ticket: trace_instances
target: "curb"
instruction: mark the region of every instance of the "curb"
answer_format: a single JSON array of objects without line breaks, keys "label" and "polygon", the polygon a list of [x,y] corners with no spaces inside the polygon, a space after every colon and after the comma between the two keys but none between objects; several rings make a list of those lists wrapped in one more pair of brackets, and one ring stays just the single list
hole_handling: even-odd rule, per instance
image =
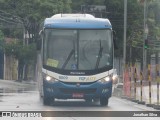
[{"label": "curb", "polygon": [[155,105],[153,104],[146,104],[147,107],[153,107]]},{"label": "curb", "polygon": [[119,98],[124,99],[137,103],[138,104],[146,105],[146,107],[151,107],[157,110],[160,110],[160,105],[154,104],[146,104],[145,101],[141,101],[130,98],[125,97],[127,96],[123,96]]},{"label": "curb", "polygon": [[139,101],[138,104],[146,105],[145,104],[145,102],[143,101]]},{"label": "curb", "polygon": [[155,109],[160,110],[160,105],[153,105],[154,110]]}]

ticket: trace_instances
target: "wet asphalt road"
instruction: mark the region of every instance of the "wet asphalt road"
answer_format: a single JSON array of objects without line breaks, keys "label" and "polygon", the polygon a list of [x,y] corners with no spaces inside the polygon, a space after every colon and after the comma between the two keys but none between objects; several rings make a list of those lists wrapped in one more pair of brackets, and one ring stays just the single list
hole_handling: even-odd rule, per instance
[{"label": "wet asphalt road", "polygon": [[[115,97],[111,97],[109,101],[109,105],[107,107],[103,107],[101,106],[97,103],[88,103],[83,100],[56,100],[56,103],[52,106],[44,106],[38,92],[38,90],[36,82],[23,82],[21,83],[13,81],[8,81],[0,80],[0,111],[55,111],[55,115],[57,111],[105,111],[151,111],[155,111],[155,109],[148,107],[144,105],[139,105],[135,103],[122,99]],[[58,117],[46,118],[45,117],[41,118],[31,118],[29,119],[46,120],[60,120],[64,119],[77,120],[85,120],[87,115],[85,114],[91,114],[86,118],[89,119],[96,119],[94,120],[101,119],[99,120],[108,119],[114,120],[117,119],[121,119],[117,117],[106,117],[102,116],[99,118],[98,114],[96,115],[95,116],[96,112],[92,113],[87,112],[85,113],[75,113],[77,115],[74,115],[74,112],[71,115],[71,112],[65,114],[69,114],[68,115],[64,116],[65,112],[61,112],[58,116]],[[160,119],[156,117],[152,118],[151,118],[143,117],[145,118],[141,118],[141,120],[150,120],[155,119],[153,120]],[[23,119],[19,117],[15,119]],[[63,117],[60,117],[61,113]],[[94,117],[92,117],[92,114],[94,114]],[[122,119],[124,120],[128,117],[124,118]],[[138,119],[137,116],[136,119]],[[132,119],[135,120],[135,118]]]}]

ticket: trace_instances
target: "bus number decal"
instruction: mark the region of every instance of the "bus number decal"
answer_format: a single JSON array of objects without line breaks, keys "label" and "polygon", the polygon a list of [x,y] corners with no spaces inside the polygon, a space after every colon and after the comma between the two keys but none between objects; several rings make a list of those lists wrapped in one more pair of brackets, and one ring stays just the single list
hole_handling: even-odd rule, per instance
[{"label": "bus number decal", "polygon": [[80,78],[78,79],[83,81],[87,78],[85,77],[79,77]]},{"label": "bus number decal", "polygon": [[87,77],[86,81],[89,81],[96,80],[96,77]]},{"label": "bus number decal", "polygon": [[85,81],[89,81],[96,80],[96,77],[79,77],[79,80]]},{"label": "bus number decal", "polygon": [[59,76],[59,79],[68,79],[68,77],[66,76]]}]

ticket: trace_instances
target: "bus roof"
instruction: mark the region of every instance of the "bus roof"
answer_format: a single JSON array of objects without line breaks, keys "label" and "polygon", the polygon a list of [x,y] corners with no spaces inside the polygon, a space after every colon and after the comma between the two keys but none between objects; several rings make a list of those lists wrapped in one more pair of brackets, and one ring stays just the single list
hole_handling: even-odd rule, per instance
[{"label": "bus roof", "polygon": [[68,28],[71,29],[103,29],[112,28],[110,21],[107,19],[100,18],[96,18],[93,16],[89,14],[57,14],[55,15],[50,18],[46,18],[44,22],[44,27],[47,28],[59,28],[64,29],[62,28],[66,29]]}]

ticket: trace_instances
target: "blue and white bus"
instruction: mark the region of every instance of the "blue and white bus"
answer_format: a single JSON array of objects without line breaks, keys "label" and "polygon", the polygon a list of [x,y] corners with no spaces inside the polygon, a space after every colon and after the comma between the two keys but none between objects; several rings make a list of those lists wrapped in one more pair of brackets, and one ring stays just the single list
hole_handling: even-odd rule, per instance
[{"label": "blue and white bus", "polygon": [[94,16],[87,14],[57,14],[53,16],[45,19],[43,28],[40,33],[42,40],[42,45],[41,54],[39,54],[38,63],[38,74],[39,88],[41,96],[43,96],[43,103],[46,105],[53,103],[55,99],[83,99],[87,101],[95,101],[99,100],[102,106],[108,105],[108,101],[112,94],[113,72],[113,56],[114,48],[112,28],[110,21],[108,19],[96,18]]}]

